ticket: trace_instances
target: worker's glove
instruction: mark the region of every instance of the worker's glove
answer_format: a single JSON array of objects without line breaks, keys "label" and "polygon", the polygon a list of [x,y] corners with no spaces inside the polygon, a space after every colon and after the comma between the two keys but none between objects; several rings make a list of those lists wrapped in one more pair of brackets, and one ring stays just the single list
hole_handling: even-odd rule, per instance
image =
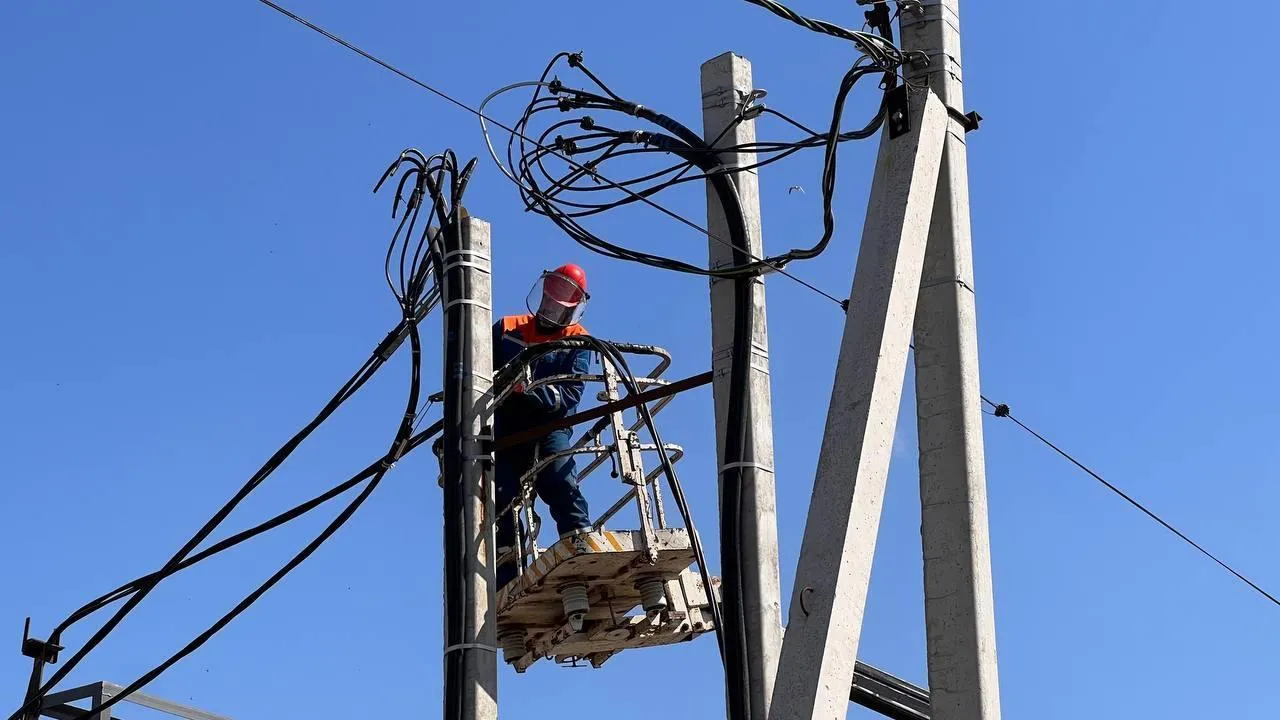
[{"label": "worker's glove", "polygon": [[523,380],[519,380],[514,383],[511,391],[513,394],[524,395],[526,390],[526,385]]}]

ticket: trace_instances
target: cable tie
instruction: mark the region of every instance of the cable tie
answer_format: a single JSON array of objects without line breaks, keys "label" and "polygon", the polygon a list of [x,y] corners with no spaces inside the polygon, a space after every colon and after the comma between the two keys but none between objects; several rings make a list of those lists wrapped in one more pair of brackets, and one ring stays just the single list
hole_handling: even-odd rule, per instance
[{"label": "cable tie", "polygon": [[444,310],[447,311],[454,306],[462,304],[475,306],[492,312],[492,307],[488,304],[475,300],[464,298],[459,298],[446,303]]},{"label": "cable tie", "polygon": [[441,272],[447,272],[455,268],[462,267],[469,267],[486,274],[493,274],[489,265],[470,261],[455,261],[444,265]]},{"label": "cable tie", "polygon": [[499,651],[496,647],[479,643],[459,643],[453,645],[447,646],[444,651],[445,656],[453,652],[467,650],[479,650],[496,653]]},{"label": "cable tie", "polygon": [[446,260],[451,257],[458,255],[470,255],[477,259],[490,260],[491,262],[491,255],[472,250],[467,250],[459,249],[445,252],[442,259]]}]

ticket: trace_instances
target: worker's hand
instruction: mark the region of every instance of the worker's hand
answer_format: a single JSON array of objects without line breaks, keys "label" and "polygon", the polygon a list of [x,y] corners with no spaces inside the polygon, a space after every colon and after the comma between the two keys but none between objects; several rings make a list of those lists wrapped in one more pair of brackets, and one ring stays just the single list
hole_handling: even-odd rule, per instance
[{"label": "worker's hand", "polygon": [[512,394],[519,394],[524,395],[526,388],[524,381],[516,381],[512,387]]}]

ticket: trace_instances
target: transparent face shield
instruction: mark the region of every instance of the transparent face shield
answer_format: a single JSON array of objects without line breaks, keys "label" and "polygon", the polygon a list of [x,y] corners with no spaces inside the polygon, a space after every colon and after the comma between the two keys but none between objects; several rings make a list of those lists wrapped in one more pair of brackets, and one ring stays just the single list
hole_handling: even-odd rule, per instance
[{"label": "transparent face shield", "polygon": [[567,327],[576,323],[580,320],[589,296],[584,289],[571,279],[559,273],[544,271],[539,279],[534,284],[526,298],[526,307],[545,323],[558,327]]}]

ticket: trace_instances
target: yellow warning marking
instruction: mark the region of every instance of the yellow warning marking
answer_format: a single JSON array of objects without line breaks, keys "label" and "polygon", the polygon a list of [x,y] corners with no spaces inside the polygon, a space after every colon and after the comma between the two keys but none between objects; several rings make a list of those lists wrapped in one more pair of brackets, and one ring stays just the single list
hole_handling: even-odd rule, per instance
[{"label": "yellow warning marking", "polygon": [[596,541],[593,536],[589,535],[584,536],[586,542],[591,549],[595,552],[601,552],[602,548]]},{"label": "yellow warning marking", "polygon": [[606,532],[603,534],[615,551],[622,551],[622,547],[618,540],[613,532]]}]

